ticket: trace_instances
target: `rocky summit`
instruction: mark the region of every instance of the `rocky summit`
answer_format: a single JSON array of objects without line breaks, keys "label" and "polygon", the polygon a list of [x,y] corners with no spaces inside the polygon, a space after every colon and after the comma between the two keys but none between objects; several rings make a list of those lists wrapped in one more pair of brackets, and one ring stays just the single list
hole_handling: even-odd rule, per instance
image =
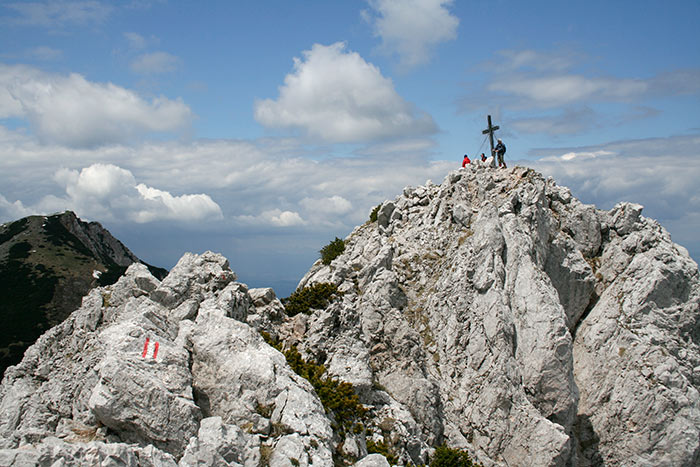
[{"label": "rocky summit", "polygon": [[[91,290],[78,310],[32,345],[19,365],[8,368],[0,388],[0,465],[111,465],[374,466],[427,464],[441,444],[464,451],[482,466],[699,465],[700,456],[700,281],[697,265],[657,222],[641,216],[642,206],[621,202],[608,212],[580,202],[567,189],[527,168],[497,169],[471,166],[450,173],[441,184],[405,188],[401,195],[380,205],[370,221],[358,227],[344,240],[344,250],[328,261],[319,260],[299,283],[299,292],[324,284],[335,292],[325,304],[291,316],[271,289],[250,289],[237,281],[225,258],[213,253],[185,255],[165,279],[158,281],[142,264],[133,264],[116,284]],[[327,387],[349,388],[363,409],[347,416]]]}]

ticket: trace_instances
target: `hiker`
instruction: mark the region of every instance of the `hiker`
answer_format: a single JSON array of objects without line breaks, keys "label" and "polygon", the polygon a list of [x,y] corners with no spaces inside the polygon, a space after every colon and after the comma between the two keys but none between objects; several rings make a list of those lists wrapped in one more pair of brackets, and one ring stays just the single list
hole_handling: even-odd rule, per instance
[{"label": "hiker", "polygon": [[496,147],[494,148],[494,152],[497,157],[498,161],[498,166],[503,168],[507,168],[507,167],[504,160],[504,155],[506,151],[506,147],[503,143],[501,139],[499,139],[498,138]]},{"label": "hiker", "polygon": [[464,168],[466,165],[471,163],[471,162],[467,154],[465,154],[464,157],[462,164],[462,168]]},{"label": "hiker", "polygon": [[481,153],[481,161],[484,162],[487,160],[487,159],[484,153]]}]

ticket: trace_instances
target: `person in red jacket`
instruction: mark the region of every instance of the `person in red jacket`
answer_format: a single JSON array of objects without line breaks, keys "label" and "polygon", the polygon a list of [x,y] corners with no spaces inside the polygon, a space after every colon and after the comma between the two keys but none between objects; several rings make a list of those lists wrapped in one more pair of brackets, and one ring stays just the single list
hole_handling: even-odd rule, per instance
[{"label": "person in red jacket", "polygon": [[463,169],[465,166],[471,162],[467,154],[465,154],[464,157],[462,164]]}]

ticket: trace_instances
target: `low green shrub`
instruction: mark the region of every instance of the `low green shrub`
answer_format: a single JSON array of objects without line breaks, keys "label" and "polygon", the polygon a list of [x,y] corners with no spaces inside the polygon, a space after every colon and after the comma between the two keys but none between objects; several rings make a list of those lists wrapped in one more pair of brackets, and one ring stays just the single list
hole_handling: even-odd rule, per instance
[{"label": "low green shrub", "polygon": [[371,439],[367,439],[366,446],[369,454],[376,453],[383,455],[391,465],[397,464],[398,460],[397,456],[391,452],[390,447],[383,441],[375,442]]},{"label": "low green shrub", "polygon": [[478,464],[473,463],[467,452],[449,448],[444,444],[438,447],[435,452],[430,463],[430,467],[479,467]]},{"label": "low green shrub", "polygon": [[378,217],[378,213],[381,207],[381,204],[379,204],[371,211],[369,219],[372,223],[376,222]]},{"label": "low green shrub", "polygon": [[8,260],[14,260],[25,259],[29,257],[30,253],[32,247],[30,243],[25,241],[16,243],[10,247],[8,255]]},{"label": "low green shrub", "polygon": [[337,237],[327,245],[323,247],[320,251],[322,262],[325,265],[329,265],[332,261],[334,259],[344,252],[345,248],[345,241]]},{"label": "low green shrub", "polygon": [[266,332],[261,332],[262,337],[272,346],[282,352],[293,371],[310,382],[320,399],[326,411],[333,414],[336,424],[333,428],[341,434],[351,430],[358,421],[363,420],[367,411],[360,401],[351,383],[341,382],[325,375],[326,370],[323,365],[307,361],[301,355],[296,346],[286,350]]},{"label": "low green shrub", "polygon": [[337,285],[330,283],[319,283],[299,289],[292,293],[289,297],[282,300],[284,306],[286,311],[289,316],[294,316],[300,313],[310,313],[311,309],[321,309],[325,308],[334,296],[342,296],[342,293],[338,291]]}]

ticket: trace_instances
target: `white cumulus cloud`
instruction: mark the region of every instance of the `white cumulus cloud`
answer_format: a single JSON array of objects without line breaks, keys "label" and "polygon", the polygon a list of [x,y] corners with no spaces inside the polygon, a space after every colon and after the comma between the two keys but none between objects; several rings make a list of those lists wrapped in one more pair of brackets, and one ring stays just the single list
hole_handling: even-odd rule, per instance
[{"label": "white cumulus cloud", "polygon": [[147,101],[132,91],[109,83],[92,83],[79,74],[62,75],[45,73],[33,68],[24,66],[10,66],[0,64],[0,118],[15,117],[27,119],[42,142],[77,147],[90,147],[115,143],[130,142],[133,138],[150,133],[176,131],[188,126],[192,118],[191,110],[180,99],[172,100],[161,96]]},{"label": "white cumulus cloud", "polygon": [[28,216],[32,214],[32,210],[24,206],[22,202],[18,200],[14,202],[8,201],[4,196],[0,194],[0,218],[5,219],[12,220],[17,219]]},{"label": "white cumulus cloud", "polygon": [[290,227],[303,225],[306,223],[299,214],[299,213],[291,211],[283,211],[279,209],[272,209],[261,213],[258,215],[245,215],[237,216],[237,220],[243,224],[280,227]]},{"label": "white cumulus cloud", "polygon": [[53,179],[66,190],[64,196],[48,195],[32,206],[26,206],[20,201],[11,203],[0,194],[0,213],[7,218],[15,218],[33,214],[48,214],[69,209],[75,211],[80,216],[92,219],[126,221],[141,223],[163,220],[169,220],[185,222],[196,222],[222,219],[223,215],[220,206],[205,194],[189,194],[175,196],[166,191],[150,187],[142,183],[137,183],[134,176],[130,171],[111,164],[96,163],[81,170],[59,169]]},{"label": "white cumulus cloud", "polygon": [[220,220],[223,216],[221,209],[207,194],[193,194],[174,196],[168,192],[147,186],[139,183],[136,188],[145,204],[136,214],[135,218],[136,222],[148,222],[156,220],[167,219],[193,221],[206,220],[211,218]]},{"label": "white cumulus cloud", "polygon": [[323,215],[328,214],[342,215],[351,211],[353,206],[351,202],[341,196],[335,195],[334,196],[322,198],[319,199],[306,197],[301,200],[300,204],[308,211]]},{"label": "white cumulus cloud", "polygon": [[133,189],[136,183],[135,179],[131,172],[110,164],[94,164],[79,171],[64,169],[59,170],[54,177],[57,182],[65,187],[67,193],[71,199],[78,201],[100,202],[123,196],[128,196]]},{"label": "white cumulus cloud", "polygon": [[451,40],[456,39],[459,19],[451,14],[448,9],[454,2],[450,0],[369,0],[370,5],[379,16],[373,17],[369,13],[365,13],[365,18],[373,24],[375,35],[382,39],[382,50],[389,54],[397,54],[400,60],[401,65],[405,67],[412,67],[429,62],[432,49],[440,43]]},{"label": "white cumulus cloud", "polygon": [[416,109],[396,93],[391,80],[383,76],[378,68],[367,62],[357,53],[345,51],[345,43],[338,42],[329,46],[315,44],[310,51],[303,51],[303,59],[295,58],[293,72],[286,76],[278,100],[266,99],[255,103],[255,119],[267,127],[298,129],[313,138],[329,142],[362,142],[407,136],[427,135],[436,131],[436,125],[429,115]]}]

